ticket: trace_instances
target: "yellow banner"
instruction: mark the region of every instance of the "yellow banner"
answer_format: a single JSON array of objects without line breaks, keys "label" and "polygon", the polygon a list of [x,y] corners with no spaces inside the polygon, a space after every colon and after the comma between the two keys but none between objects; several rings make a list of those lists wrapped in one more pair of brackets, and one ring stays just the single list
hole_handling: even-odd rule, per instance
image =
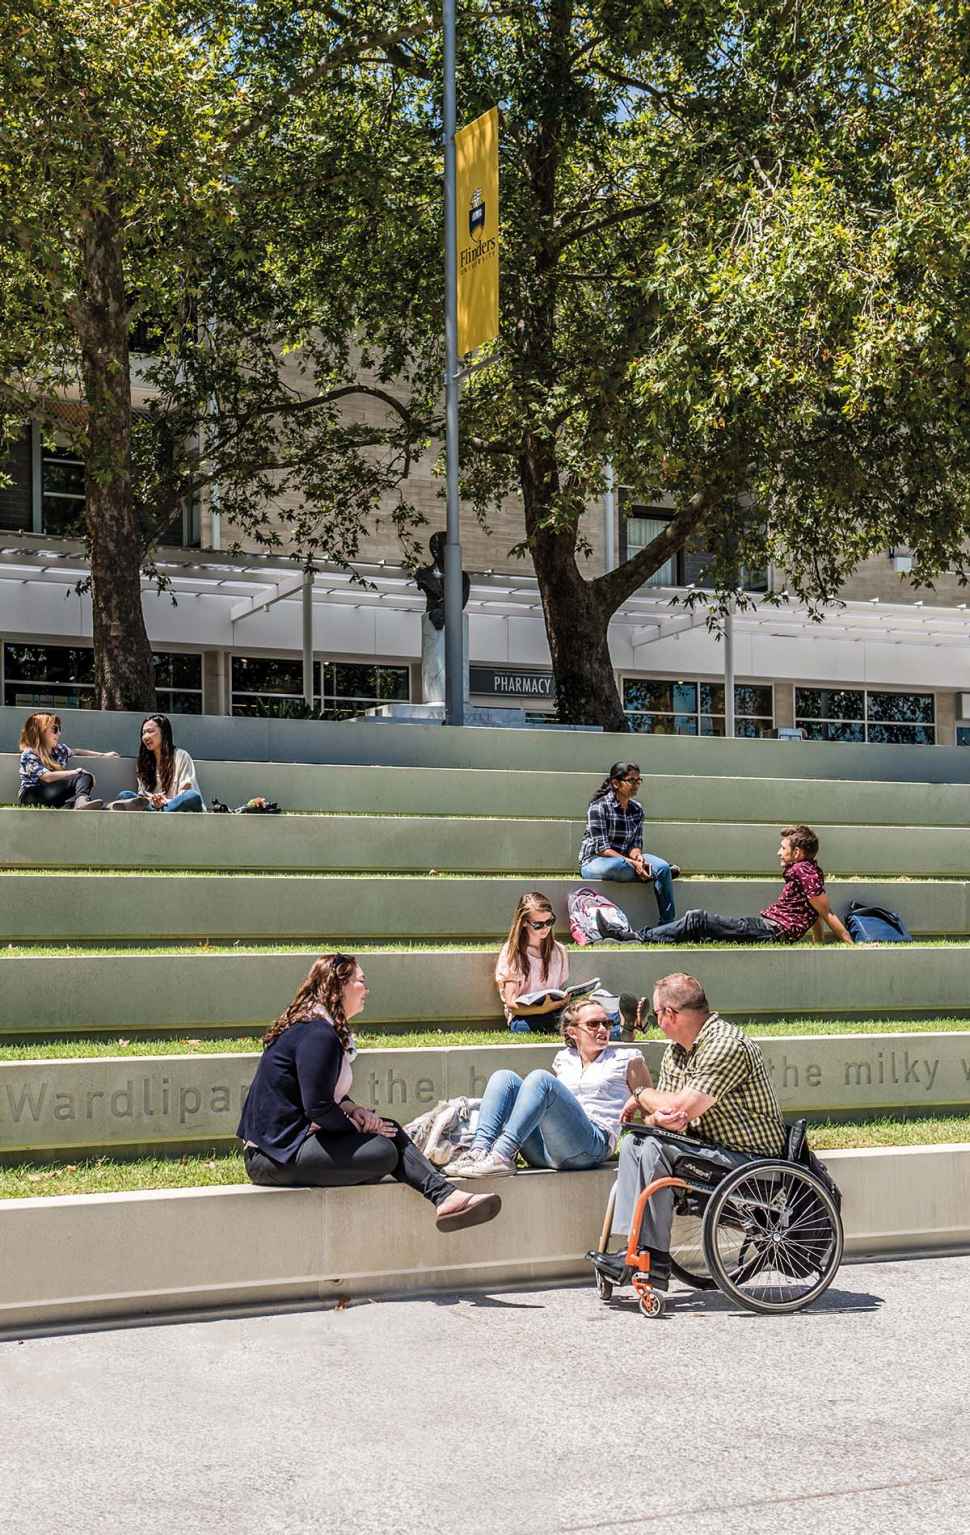
[{"label": "yellow banner", "polygon": [[457,349],[460,357],[498,336],[499,241],[498,110],[494,107],[456,133],[457,197]]}]

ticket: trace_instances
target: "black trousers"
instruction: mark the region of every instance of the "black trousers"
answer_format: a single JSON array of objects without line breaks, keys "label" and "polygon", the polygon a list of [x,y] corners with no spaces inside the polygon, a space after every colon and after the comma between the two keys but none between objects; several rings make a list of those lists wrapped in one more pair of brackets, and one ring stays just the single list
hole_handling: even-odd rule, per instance
[{"label": "black trousers", "polygon": [[387,1175],[415,1189],[437,1207],[456,1189],[418,1149],[398,1124],[393,1138],[350,1130],[346,1133],[318,1132],[307,1137],[291,1162],[279,1163],[257,1148],[245,1148],[244,1157],[247,1175],[257,1185],[282,1187],[341,1187],[377,1183]]},{"label": "black trousers", "polygon": [[77,796],[90,797],[94,784],[94,777],[85,770],[78,770],[72,778],[46,782],[42,781],[24,790],[19,800],[20,805],[41,806],[49,808],[65,808],[72,806]]},{"label": "black trousers", "polygon": [[669,923],[641,929],[636,936],[644,943],[670,943],[708,941],[747,943],[760,943],[778,941],[782,935],[771,923],[759,916],[729,917],[703,909],[690,909],[681,918]]}]

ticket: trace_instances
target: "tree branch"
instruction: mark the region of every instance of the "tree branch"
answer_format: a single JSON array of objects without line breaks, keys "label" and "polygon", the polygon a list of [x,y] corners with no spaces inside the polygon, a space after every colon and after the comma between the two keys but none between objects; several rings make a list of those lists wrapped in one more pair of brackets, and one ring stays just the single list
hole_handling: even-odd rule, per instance
[{"label": "tree branch", "polygon": [[558,240],[557,247],[560,252],[577,241],[596,234],[606,229],[635,218],[640,218],[654,212],[662,206],[658,201],[626,209],[618,210],[582,228],[570,232]]},{"label": "tree branch", "polygon": [[[424,60],[417,58],[402,45],[433,32],[431,22],[418,26],[402,28],[394,32],[373,31],[367,32],[338,45],[305,76],[288,84],[284,92],[229,136],[229,148],[235,147],[277,117],[282,107],[294,97],[303,95],[345,63],[357,61],[366,50],[375,47],[382,49],[384,60],[393,67],[428,81],[434,80],[433,72]],[[347,33],[354,32],[351,19],[335,8],[326,6],[324,13]]]},{"label": "tree branch", "polygon": [[600,601],[604,603],[610,612],[615,612],[656,570],[681,549],[717,501],[716,493],[708,489],[698,493],[675,515],[667,527],[633,557],[617,568],[596,578],[591,583]]}]

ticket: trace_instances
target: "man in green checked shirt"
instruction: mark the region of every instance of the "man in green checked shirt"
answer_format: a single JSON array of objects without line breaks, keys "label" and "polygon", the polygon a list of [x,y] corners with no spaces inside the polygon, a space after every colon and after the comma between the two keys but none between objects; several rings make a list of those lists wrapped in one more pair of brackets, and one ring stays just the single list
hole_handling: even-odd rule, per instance
[{"label": "man in green checked shirt", "polygon": [[[648,1125],[719,1146],[737,1166],[756,1156],[783,1156],[785,1139],[784,1123],[760,1048],[738,1028],[711,1010],[701,982],[681,972],[660,979],[651,1000],[659,1027],[670,1042],[662,1061],[657,1087],[640,1089],[625,1104],[621,1118],[628,1121],[641,1111]],[[664,1141],[646,1135],[624,1137],[620,1154],[613,1231],[627,1236],[639,1194],[653,1180],[673,1175]],[[650,1279],[655,1288],[667,1289],[670,1272],[670,1239],[674,1199],[672,1189],[656,1192],[647,1203],[637,1244],[651,1252]],[[625,1260],[624,1253],[600,1254],[595,1265],[608,1277],[620,1279]]]}]

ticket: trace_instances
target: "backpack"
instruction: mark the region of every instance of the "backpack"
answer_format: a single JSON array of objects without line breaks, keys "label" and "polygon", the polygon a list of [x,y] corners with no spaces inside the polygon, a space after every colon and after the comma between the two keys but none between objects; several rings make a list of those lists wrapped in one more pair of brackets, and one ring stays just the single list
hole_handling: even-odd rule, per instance
[{"label": "backpack", "polygon": [[604,941],[605,934],[597,923],[597,911],[601,912],[611,938],[635,937],[634,931],[624,912],[604,895],[590,887],[583,886],[569,894],[567,898],[567,907],[571,937],[576,944],[583,946]]},{"label": "backpack", "polygon": [[857,901],[851,901],[845,908],[842,919],[850,935],[855,942],[884,943],[914,942],[912,936],[900,916],[891,910],[876,906],[869,906]]},{"label": "backpack", "polygon": [[456,1156],[471,1145],[478,1123],[481,1100],[477,1098],[460,1097],[449,1100],[441,1100],[435,1107],[405,1126],[405,1131],[418,1149],[437,1167],[444,1167]]}]

